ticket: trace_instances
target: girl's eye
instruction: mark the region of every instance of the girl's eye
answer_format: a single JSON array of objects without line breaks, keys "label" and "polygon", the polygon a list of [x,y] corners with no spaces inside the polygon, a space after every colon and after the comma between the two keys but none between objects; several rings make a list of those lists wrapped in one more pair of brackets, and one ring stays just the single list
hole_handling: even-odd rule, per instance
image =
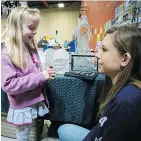
[{"label": "girl's eye", "polygon": [[102,51],[105,52],[107,50],[104,48],[102,48]]},{"label": "girl's eye", "polygon": [[30,27],[29,28],[30,30],[34,30],[34,28]]}]

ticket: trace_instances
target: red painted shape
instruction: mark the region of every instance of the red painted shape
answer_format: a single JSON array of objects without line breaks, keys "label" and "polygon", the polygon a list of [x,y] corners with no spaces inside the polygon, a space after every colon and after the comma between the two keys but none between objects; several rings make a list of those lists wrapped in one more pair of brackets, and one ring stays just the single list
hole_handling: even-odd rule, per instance
[{"label": "red painted shape", "polygon": [[46,6],[48,6],[48,3],[46,1],[42,1],[42,3]]}]

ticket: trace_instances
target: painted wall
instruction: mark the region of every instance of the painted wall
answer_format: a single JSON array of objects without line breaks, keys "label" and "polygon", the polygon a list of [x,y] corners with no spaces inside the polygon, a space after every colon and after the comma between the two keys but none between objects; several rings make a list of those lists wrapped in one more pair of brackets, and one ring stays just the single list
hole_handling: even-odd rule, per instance
[{"label": "painted wall", "polygon": [[[115,11],[115,8],[119,5],[123,3],[123,1],[83,1],[81,4],[81,6],[87,6],[88,8],[88,13],[87,11],[88,15],[87,13],[89,23],[91,27],[91,29],[96,29],[96,34],[93,34],[91,37],[90,44],[90,48],[95,49],[96,46],[97,34],[100,33],[100,28],[102,27],[104,33],[104,24],[110,20],[114,18],[115,14],[114,15]],[[103,35],[103,33],[101,36],[102,39]]]},{"label": "painted wall", "polygon": [[38,38],[39,37],[41,37],[45,35],[55,36],[56,34],[56,30],[58,30],[59,38],[60,43],[61,41],[61,45],[63,44],[65,40],[69,40],[70,41],[72,40],[72,36],[74,28],[77,26],[78,22],[79,12],[79,8],[75,9],[69,8],[65,8],[61,9],[57,8],[55,9],[44,9],[40,10],[41,14],[41,22],[39,26]]}]

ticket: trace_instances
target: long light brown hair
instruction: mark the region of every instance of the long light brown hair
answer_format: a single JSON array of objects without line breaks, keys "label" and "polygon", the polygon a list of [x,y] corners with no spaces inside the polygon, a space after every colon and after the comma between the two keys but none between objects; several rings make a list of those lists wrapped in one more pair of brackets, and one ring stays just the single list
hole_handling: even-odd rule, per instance
[{"label": "long light brown hair", "polygon": [[127,66],[122,68],[117,80],[115,84],[113,86],[110,77],[106,76],[105,78],[105,82],[104,87],[102,93],[100,97],[100,101],[99,114],[100,116],[102,114],[110,101],[119,91],[122,87],[123,87],[128,83],[132,83],[137,86],[141,88],[141,29],[140,29],[136,27],[126,26],[122,26],[124,27],[113,27],[108,30],[105,35],[105,36],[108,34],[113,34],[114,37],[113,44],[118,50],[121,55],[125,55],[123,54],[128,53],[131,55],[131,59],[128,65]]},{"label": "long light brown hair", "polygon": [[[33,9],[26,7],[16,7],[10,14],[7,20],[6,28],[2,34],[2,42],[4,42],[6,49],[7,47],[8,54],[13,64],[17,67],[22,69],[24,68],[28,69],[28,59],[29,53],[28,49],[23,41],[22,34],[22,26],[28,18],[30,20],[32,18],[40,18],[39,11],[38,9]],[[34,41],[34,40],[30,42],[30,47],[35,49],[36,51],[37,49],[37,47]]]}]

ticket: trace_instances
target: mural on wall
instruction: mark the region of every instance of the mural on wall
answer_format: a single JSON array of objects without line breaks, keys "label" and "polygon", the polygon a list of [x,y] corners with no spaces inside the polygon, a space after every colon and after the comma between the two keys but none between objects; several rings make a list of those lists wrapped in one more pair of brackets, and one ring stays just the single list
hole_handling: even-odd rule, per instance
[{"label": "mural on wall", "polygon": [[81,4],[81,6],[87,6],[87,15],[89,23],[91,28],[89,44],[91,49],[94,49],[92,50],[96,51],[96,47],[98,42],[100,42],[103,38],[104,30],[104,26],[106,22],[112,19],[113,19],[115,14],[114,13],[116,7],[122,3],[124,2],[122,1],[89,1],[83,0]]},{"label": "mural on wall", "polygon": [[91,33],[92,31],[90,43],[90,48],[96,50],[97,43],[99,43],[103,38],[103,36],[106,30],[112,26],[116,25],[118,26],[131,24],[129,25],[136,25],[139,27],[141,27],[141,1],[128,0],[118,1],[91,1],[83,0],[81,4],[81,6],[87,6],[88,10],[87,14],[89,23],[91,27]]}]

